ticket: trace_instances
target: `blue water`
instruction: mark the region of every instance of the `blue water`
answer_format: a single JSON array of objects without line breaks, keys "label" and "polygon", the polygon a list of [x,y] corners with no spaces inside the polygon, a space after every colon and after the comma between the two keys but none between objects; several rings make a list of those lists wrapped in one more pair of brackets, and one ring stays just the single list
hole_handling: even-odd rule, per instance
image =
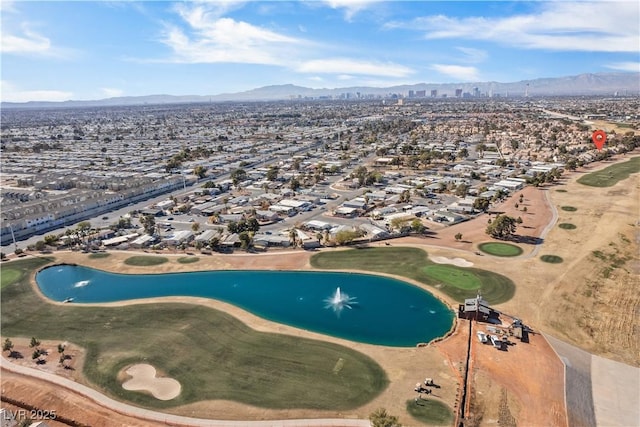
[{"label": "blue water", "polygon": [[[417,287],[398,280],[372,275],[328,272],[240,271],[216,271],[181,273],[136,275],[115,274],[80,266],[58,265],[41,270],[36,276],[37,283],[44,295],[57,302],[73,297],[73,304],[86,303],[102,303],[154,297],[175,296],[205,297],[227,302],[268,320],[328,335],[366,343],[391,346],[411,346],[445,335],[453,325],[453,312],[431,294]],[[326,300],[334,296],[337,286],[355,302],[338,312],[327,306]]]}]

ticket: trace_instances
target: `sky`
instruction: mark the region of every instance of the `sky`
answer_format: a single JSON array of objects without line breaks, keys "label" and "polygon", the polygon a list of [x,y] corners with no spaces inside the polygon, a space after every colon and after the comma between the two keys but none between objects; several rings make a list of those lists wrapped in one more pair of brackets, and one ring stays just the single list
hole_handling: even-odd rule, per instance
[{"label": "sky", "polygon": [[504,82],[602,72],[640,72],[640,3],[636,1],[493,1],[381,1],[377,0],[219,1],[1,1],[1,69],[0,100],[10,102],[85,100],[158,94],[181,95],[210,95],[238,92],[269,85],[292,84],[314,88],[331,88],[361,86],[387,87],[402,84],[429,83]]}]

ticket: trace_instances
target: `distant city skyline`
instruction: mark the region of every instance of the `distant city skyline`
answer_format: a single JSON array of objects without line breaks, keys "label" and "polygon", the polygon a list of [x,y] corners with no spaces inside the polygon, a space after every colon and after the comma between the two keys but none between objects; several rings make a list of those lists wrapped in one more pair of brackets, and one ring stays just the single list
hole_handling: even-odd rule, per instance
[{"label": "distant city skyline", "polygon": [[31,2],[2,0],[1,74],[1,100],[11,102],[83,100],[158,94],[181,95],[211,95],[243,91],[267,85],[293,84],[313,88],[329,88],[363,86],[383,87],[420,83],[511,82],[546,77],[618,71],[640,72],[640,7],[637,1],[553,2],[421,2],[356,0],[171,2],[167,1],[113,1]]}]

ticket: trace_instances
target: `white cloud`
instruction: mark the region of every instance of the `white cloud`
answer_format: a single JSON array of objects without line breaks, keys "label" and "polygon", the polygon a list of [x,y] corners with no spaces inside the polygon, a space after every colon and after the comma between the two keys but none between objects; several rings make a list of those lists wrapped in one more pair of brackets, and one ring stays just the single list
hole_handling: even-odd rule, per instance
[{"label": "white cloud", "polygon": [[613,2],[566,2],[543,2],[540,11],[536,13],[501,17],[470,17],[460,18],[437,15],[420,17],[408,23],[393,22],[386,24],[387,28],[406,28],[424,31],[426,39],[456,38],[474,40],[485,40],[528,49],[537,49],[565,51],[632,52],[637,53],[640,49],[640,40],[638,36],[638,17],[640,13],[640,3],[631,1]]},{"label": "white cloud", "polygon": [[366,61],[362,61],[344,58],[329,58],[327,59],[319,59],[307,61],[302,63],[295,68],[298,72],[311,73],[340,74],[341,75],[347,74],[392,77],[404,77],[414,73],[413,69],[398,64]]},{"label": "white cloud", "polygon": [[51,49],[51,43],[48,38],[30,30],[25,26],[23,26],[23,30],[21,35],[10,34],[3,32],[1,38],[0,49],[3,53],[24,54],[49,54]]},{"label": "white cloud", "polygon": [[9,0],[0,0],[0,13],[12,12],[16,12],[15,3],[15,1]]},{"label": "white cloud", "polygon": [[368,8],[373,4],[374,4],[379,2],[383,0],[325,0],[322,2],[334,9],[344,9],[345,16],[345,20],[351,21],[356,14],[361,11]]},{"label": "white cloud", "polygon": [[433,64],[430,68],[436,71],[441,74],[448,76],[448,77],[462,81],[479,81],[480,79],[478,71],[475,67],[469,66],[452,65],[442,64]]},{"label": "white cloud", "polygon": [[294,38],[260,27],[244,22],[220,16],[226,10],[224,6],[236,5],[236,2],[226,2],[222,5],[213,2],[213,9],[209,4],[181,5],[175,9],[189,26],[189,34],[176,26],[168,26],[162,41],[173,50],[174,54],[173,62],[194,63],[216,63],[220,62],[283,65],[290,61],[292,51],[296,46],[306,44],[304,40]]},{"label": "white cloud", "polygon": [[124,92],[123,90],[114,88],[102,88],[100,89],[104,96],[109,97],[107,98],[119,97],[123,96]]},{"label": "white cloud", "polygon": [[640,72],[640,62],[620,62],[616,63],[613,63],[604,65],[608,68],[615,70],[634,72]]},{"label": "white cloud", "polygon": [[351,80],[355,77],[347,74],[341,74],[337,76],[337,79],[340,80],[344,81],[347,80]]},{"label": "white cloud", "polygon": [[3,80],[0,83],[0,89],[1,97],[3,102],[17,102],[40,101],[65,101],[71,99],[73,95],[71,92],[52,90],[23,90],[7,81]]}]

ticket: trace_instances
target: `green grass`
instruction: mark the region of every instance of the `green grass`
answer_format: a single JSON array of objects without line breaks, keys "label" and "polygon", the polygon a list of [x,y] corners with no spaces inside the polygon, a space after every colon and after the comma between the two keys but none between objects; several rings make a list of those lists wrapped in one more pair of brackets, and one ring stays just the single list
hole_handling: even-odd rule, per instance
[{"label": "green grass", "polygon": [[197,257],[188,256],[186,257],[182,257],[177,259],[177,262],[183,264],[187,264],[194,263],[199,261],[199,258]]},{"label": "green grass", "polygon": [[561,209],[565,211],[572,212],[573,212],[577,211],[577,208],[572,206],[561,206]]},{"label": "green grass", "polygon": [[544,262],[551,263],[555,264],[564,262],[563,261],[563,258],[559,257],[561,256],[551,255],[543,255],[539,258]]},{"label": "green grass", "polygon": [[512,244],[497,242],[489,242],[485,243],[478,244],[479,249],[484,252],[491,255],[503,257],[512,257],[521,255],[523,253],[523,249],[520,247]]},{"label": "green grass", "polygon": [[13,268],[7,266],[0,269],[0,288],[4,288],[4,287],[17,281],[21,278],[23,273],[20,270]]},{"label": "green grass", "polygon": [[406,410],[415,419],[426,424],[433,425],[451,425],[454,420],[453,412],[447,405],[440,401],[431,399],[419,400],[420,404],[416,404],[415,400],[411,399],[406,401]]},{"label": "green grass", "polygon": [[467,290],[478,290],[482,285],[481,279],[470,271],[464,270],[453,265],[441,264],[437,264],[424,267],[425,273],[430,277],[445,284],[458,287]]},{"label": "green grass", "polygon": [[[22,278],[3,287],[1,297],[1,323],[3,336],[13,337],[17,336],[76,343],[87,350],[83,373],[94,386],[112,397],[150,408],[167,408],[206,400],[223,399],[273,409],[302,408],[317,410],[350,410],[362,406],[380,394],[388,386],[388,379],[383,369],[367,355],[337,344],[278,334],[258,332],[224,312],[197,305],[173,303],[136,305],[120,307],[87,307],[79,304],[55,305],[45,302],[35,294],[28,279],[31,272],[43,265],[43,261],[12,262],[12,267],[23,272]],[[129,365],[142,362],[152,364],[164,375],[178,380],[182,386],[182,393],[172,401],[161,401],[143,393],[123,390],[116,374]],[[334,370],[340,360],[341,370]]]},{"label": "green grass", "polygon": [[[451,265],[444,268],[428,268],[434,266],[445,266],[429,261],[426,252],[418,248],[396,247],[374,247],[368,248],[329,252],[322,252],[311,256],[311,264],[314,268],[338,270],[346,270],[353,269],[371,272],[380,272],[408,278],[430,286],[437,286],[441,291],[457,301],[462,302],[467,298],[476,297],[478,288],[466,289],[477,279],[481,284],[479,288],[484,298],[492,304],[496,304],[508,301],[512,298],[515,292],[515,285],[509,278],[493,272],[474,268],[464,268]],[[455,272],[466,279],[446,282],[441,280],[445,269],[451,272]]]},{"label": "green grass", "polygon": [[569,230],[575,229],[577,228],[576,225],[569,223],[561,223],[557,226],[562,229]]},{"label": "green grass", "polygon": [[125,264],[133,266],[153,266],[163,264],[169,261],[166,257],[148,256],[133,256],[128,258],[124,262]]},{"label": "green grass", "polygon": [[93,259],[100,259],[109,257],[112,254],[105,252],[95,252],[97,253],[92,253],[88,255],[88,258]]},{"label": "green grass", "polygon": [[640,172],[640,156],[632,158],[628,161],[611,165],[599,171],[593,172],[583,176],[578,179],[577,182],[584,185],[596,187],[609,187],[614,185],[620,181],[628,178],[631,174]]}]

